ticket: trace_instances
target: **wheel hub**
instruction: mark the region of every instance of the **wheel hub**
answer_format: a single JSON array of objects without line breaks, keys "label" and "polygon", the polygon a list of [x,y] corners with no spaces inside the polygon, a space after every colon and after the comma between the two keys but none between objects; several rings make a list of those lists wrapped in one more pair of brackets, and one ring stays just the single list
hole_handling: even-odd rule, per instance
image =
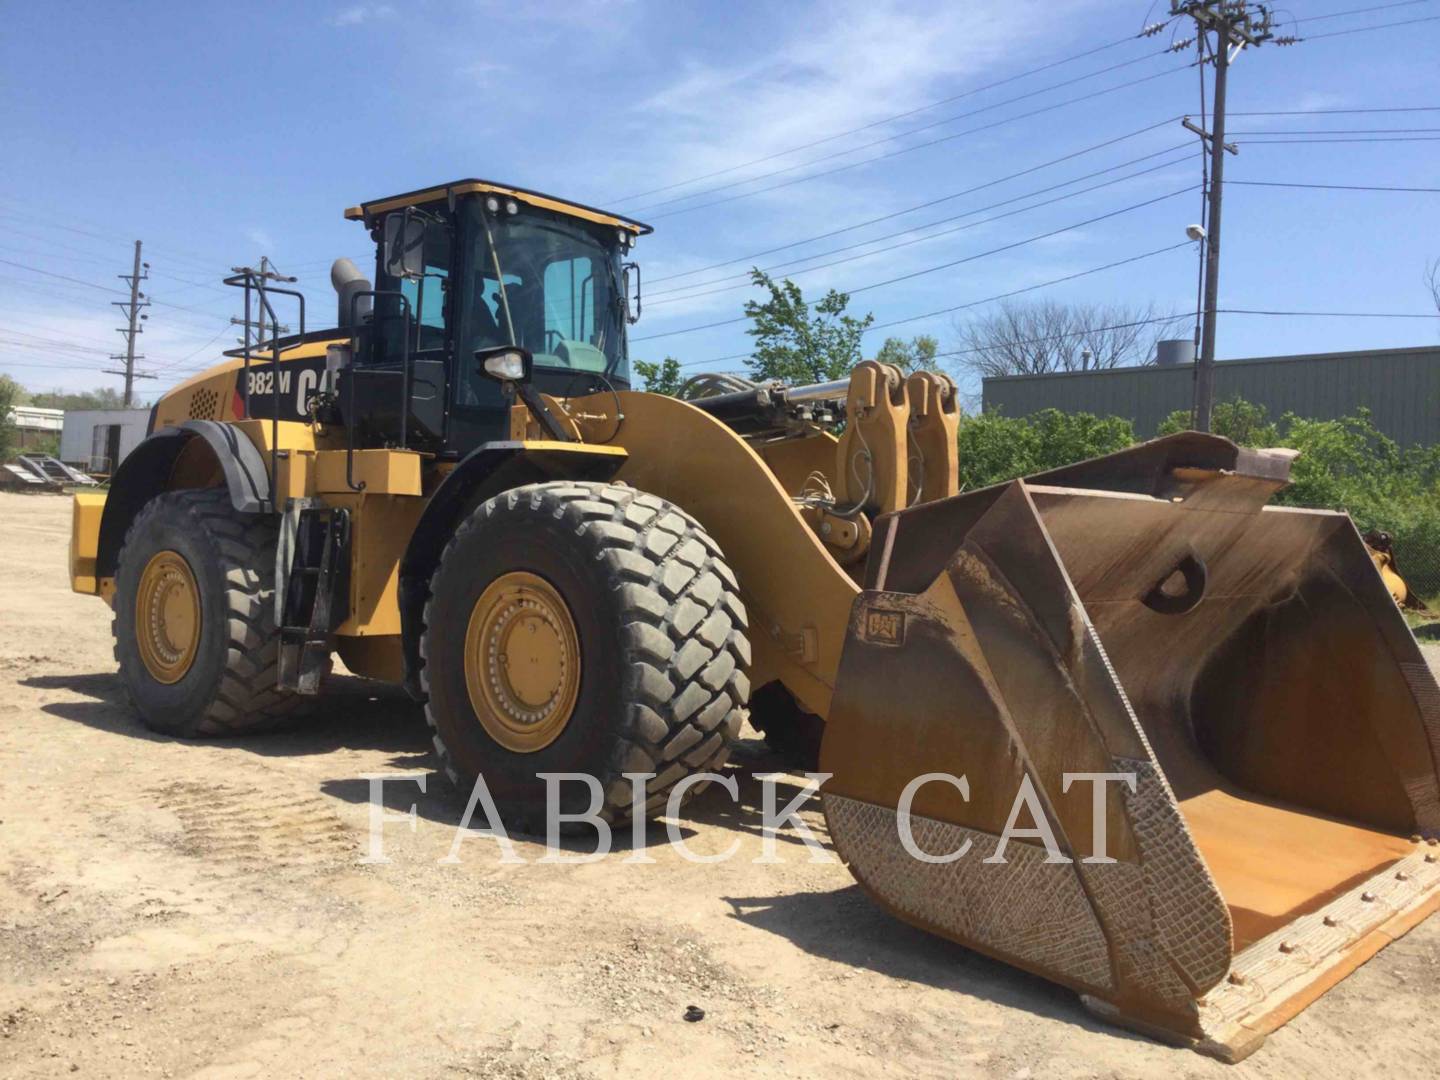
[{"label": "wheel hub", "polygon": [[472,707],[487,733],[505,748],[520,753],[535,752],[551,744],[565,728],[577,700],[580,680],[580,657],[577,631],[568,606],[551,584],[533,573],[515,571],[500,576],[485,589],[473,608],[466,634],[463,666]]},{"label": "wheel hub", "polygon": [[158,682],[169,685],[178,682],[190,669],[197,653],[201,630],[201,610],[199,592],[193,573],[183,556],[171,549],[154,554],[142,571],[136,597],[136,637],[141,659],[150,675]]}]

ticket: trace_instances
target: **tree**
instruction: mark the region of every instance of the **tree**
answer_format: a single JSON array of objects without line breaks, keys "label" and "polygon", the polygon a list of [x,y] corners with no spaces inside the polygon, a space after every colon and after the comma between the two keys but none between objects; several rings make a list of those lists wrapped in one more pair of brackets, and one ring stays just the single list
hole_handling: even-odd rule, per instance
[{"label": "tree", "polygon": [[896,337],[887,338],[874,357],[877,361],[894,365],[907,373],[921,370],[936,371],[940,368],[936,357],[938,350],[938,339],[928,335],[921,335],[913,338],[908,342]]},{"label": "tree", "polygon": [[97,390],[78,392],[69,392],[56,389],[49,392],[33,394],[29,403],[37,407],[71,410],[111,410],[124,408],[122,395],[111,387],[104,387]]},{"label": "tree", "polygon": [[645,361],[634,361],[634,371],[644,380],[644,391],[669,396],[678,396],[682,384],[684,380],[679,363],[675,358],[666,356],[660,363]]},{"label": "tree", "polygon": [[957,322],[955,330],[963,348],[960,364],[981,377],[1105,369],[1154,363],[1155,342],[1172,335],[1184,316],[1159,312],[1154,305],[1128,305],[1067,304],[1054,301],[1026,302],[1004,301],[992,312]]},{"label": "tree", "polygon": [[963,489],[971,490],[1124,449],[1136,442],[1131,421],[1116,417],[1099,417],[1086,413],[1064,413],[1051,407],[1024,418],[1009,418],[996,411],[962,415],[959,427],[959,462]]},{"label": "tree", "polygon": [[0,459],[8,460],[15,441],[15,429],[10,417],[12,408],[25,402],[25,391],[14,379],[7,375],[0,375]]},{"label": "tree", "polygon": [[1440,312],[1440,258],[1427,265],[1424,280],[1436,309]]},{"label": "tree", "polygon": [[[1276,424],[1268,419],[1268,410],[1262,405],[1237,398],[1214,403],[1211,429],[1214,434],[1227,438],[1241,446],[1254,447],[1273,447],[1281,445],[1281,434]],[[1193,416],[1190,410],[1176,410],[1160,423],[1155,432],[1158,437],[1193,429]]]},{"label": "tree", "polygon": [[754,322],[747,333],[755,339],[754,355],[745,362],[757,381],[778,380],[795,386],[844,378],[861,359],[861,336],[873,321],[873,314],[858,318],[845,314],[850,296],[831,289],[813,308],[804,298],[799,287],[787,278],[778,283],[758,268],[751,271],[752,283],[769,291],[770,298],[764,303],[752,300],[745,303],[745,315]]}]

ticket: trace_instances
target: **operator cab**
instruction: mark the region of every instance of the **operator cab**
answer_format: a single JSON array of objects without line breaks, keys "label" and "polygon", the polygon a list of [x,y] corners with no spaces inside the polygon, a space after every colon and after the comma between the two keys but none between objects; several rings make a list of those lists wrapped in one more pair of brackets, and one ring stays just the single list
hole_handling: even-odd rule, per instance
[{"label": "operator cab", "polygon": [[483,369],[475,354],[504,347],[524,349],[533,358],[528,383],[537,392],[560,398],[629,387],[626,329],[639,315],[639,267],[625,260],[638,237],[652,230],[638,221],[508,185],[473,179],[361,204],[346,211],[346,217],[366,223],[377,249],[374,289],[343,259],[331,273],[340,294],[340,327],[355,334],[353,353],[340,379],[337,407],[354,434],[356,447],[402,446],[448,457],[462,456],[483,443],[509,438],[513,392]]}]

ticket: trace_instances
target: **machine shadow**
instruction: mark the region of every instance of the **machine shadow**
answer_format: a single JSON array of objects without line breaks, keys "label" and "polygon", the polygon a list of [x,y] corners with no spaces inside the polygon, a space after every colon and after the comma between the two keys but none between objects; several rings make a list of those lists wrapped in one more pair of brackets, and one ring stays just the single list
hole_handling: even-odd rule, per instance
[{"label": "machine shadow", "polygon": [[889,977],[965,995],[1111,1037],[1145,1043],[1145,1038],[1102,1022],[1087,1011],[1074,991],[909,925],[886,913],[866,896],[859,885],[853,884],[826,892],[799,892],[756,897],[724,897],[737,921],[782,937],[807,953],[855,969],[866,969]]},{"label": "machine shadow", "polygon": [[[433,767],[434,763],[422,708],[399,691],[361,679],[344,675],[327,682],[325,695],[317,699],[315,712],[284,729],[244,737],[195,740],[207,746],[239,750],[267,757],[313,756],[343,749],[388,751],[396,754],[395,767]],[[19,680],[19,685],[33,689],[66,691],[91,700],[47,703],[40,708],[48,714],[106,732],[153,742],[183,741],[145,728],[132,708],[118,673],[36,675]]]}]

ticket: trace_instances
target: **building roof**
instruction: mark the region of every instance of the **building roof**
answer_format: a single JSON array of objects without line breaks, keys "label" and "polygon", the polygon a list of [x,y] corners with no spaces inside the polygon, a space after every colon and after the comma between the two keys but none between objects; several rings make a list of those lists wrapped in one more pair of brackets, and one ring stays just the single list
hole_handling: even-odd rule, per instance
[{"label": "building roof", "polygon": [[24,405],[12,407],[8,415],[9,421],[17,427],[32,430],[43,430],[60,431],[63,426],[64,410]]},{"label": "building roof", "polygon": [[624,229],[637,236],[652,233],[652,227],[630,218],[523,188],[487,180],[470,178],[428,188],[369,201],[346,209],[345,218],[352,220],[363,220],[368,223],[377,215],[409,206],[444,200],[451,194],[462,195],[477,193],[490,193],[513,198],[530,205],[591,221]]}]

